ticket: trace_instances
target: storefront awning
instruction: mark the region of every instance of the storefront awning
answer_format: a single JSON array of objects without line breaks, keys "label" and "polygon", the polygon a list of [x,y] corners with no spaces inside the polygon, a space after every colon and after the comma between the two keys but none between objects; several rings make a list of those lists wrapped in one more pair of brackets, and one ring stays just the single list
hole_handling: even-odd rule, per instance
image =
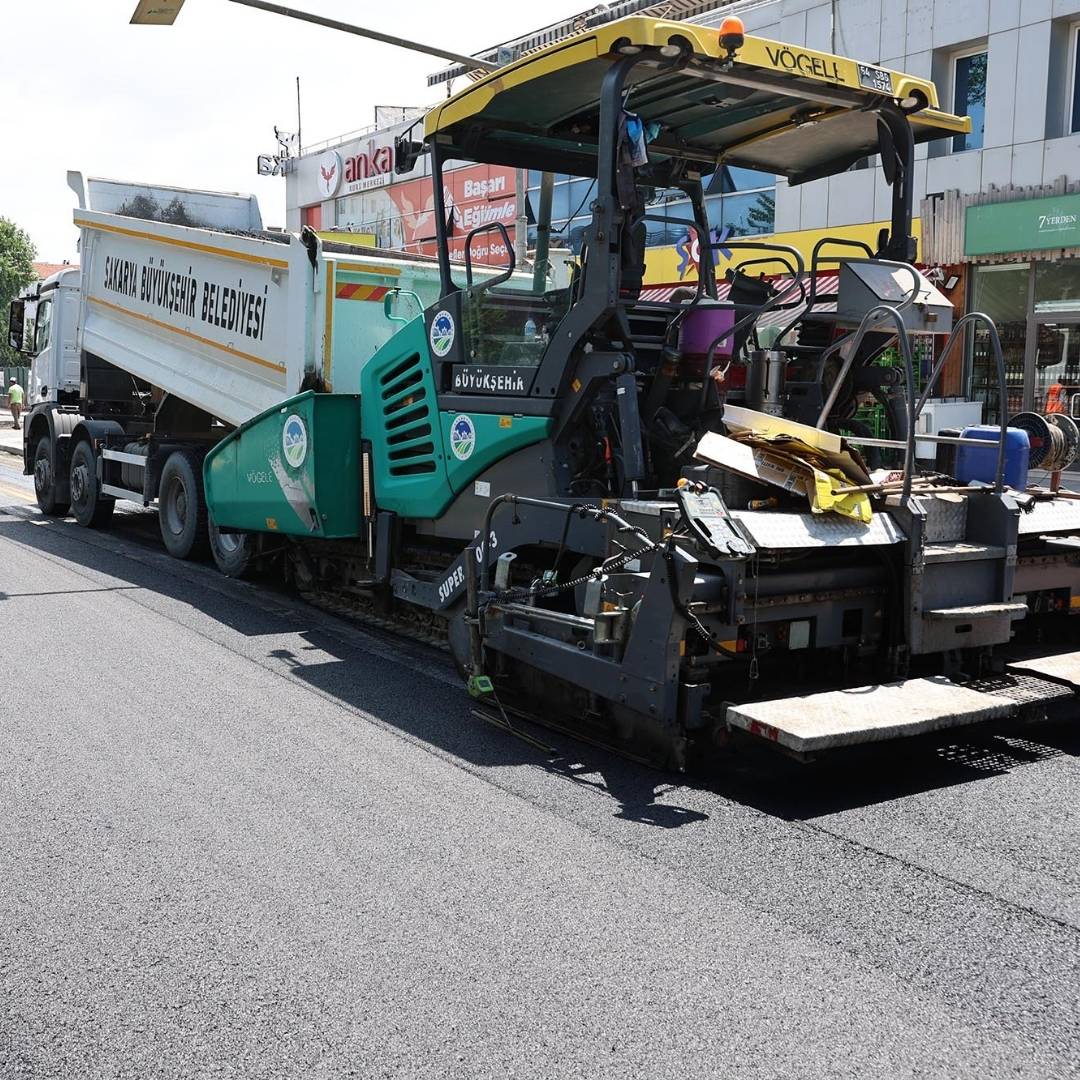
[{"label": "storefront awning", "polygon": [[[759,329],[771,326],[783,327],[802,315],[807,306],[801,303],[793,307],[787,307],[766,312],[759,317],[755,325]],[[677,290],[694,289],[697,285],[691,281],[677,284],[644,287],[641,291],[639,299],[643,301],[669,302]],[[820,297],[835,297],[839,284],[839,275],[835,273],[819,273],[816,277],[816,295]],[[825,313],[836,310],[835,299],[815,302],[813,311]],[[730,285],[727,281],[717,282],[718,299],[726,300],[730,290]],[[807,290],[809,293],[809,281],[807,281]]]}]

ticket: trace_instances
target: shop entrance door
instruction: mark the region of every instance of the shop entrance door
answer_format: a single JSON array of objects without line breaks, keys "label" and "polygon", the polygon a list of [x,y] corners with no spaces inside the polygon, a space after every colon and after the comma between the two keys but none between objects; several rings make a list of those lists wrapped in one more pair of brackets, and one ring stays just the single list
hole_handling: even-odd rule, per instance
[{"label": "shop entrance door", "polygon": [[1064,412],[1075,418],[1080,418],[1080,315],[1068,317],[1036,315],[1034,321],[1034,360],[1032,406],[1035,411],[1042,413]]}]

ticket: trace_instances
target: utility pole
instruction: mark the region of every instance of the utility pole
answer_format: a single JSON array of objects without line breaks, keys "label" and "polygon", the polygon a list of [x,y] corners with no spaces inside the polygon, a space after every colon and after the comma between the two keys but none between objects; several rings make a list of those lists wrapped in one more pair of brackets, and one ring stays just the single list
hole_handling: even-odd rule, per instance
[{"label": "utility pole", "polygon": [[300,79],[299,74],[296,78],[297,123],[297,156],[302,155],[302,139],[301,116]]},{"label": "utility pole", "polygon": [[466,65],[470,68],[491,71],[497,70],[499,65],[473,57],[376,31],[263,0],[230,0],[234,3],[296,19],[339,31],[364,37],[387,44],[449,60]]},{"label": "utility pole", "polygon": [[[495,63],[351,24],[263,0],[229,0],[234,3],[367,38],[387,44],[448,60],[464,65],[466,70],[496,71],[500,65]],[[140,0],[130,20],[136,24],[172,25],[186,0]]]},{"label": "utility pole", "polygon": [[552,172],[545,171],[541,175],[539,197],[537,243],[534,255],[534,289],[538,291],[544,289],[549,267],[550,235],[550,226],[553,198],[554,176]]},{"label": "utility pole", "polygon": [[516,170],[516,221],[514,251],[516,264],[519,268],[523,266],[527,260],[528,250],[527,190],[527,170],[520,169]]}]

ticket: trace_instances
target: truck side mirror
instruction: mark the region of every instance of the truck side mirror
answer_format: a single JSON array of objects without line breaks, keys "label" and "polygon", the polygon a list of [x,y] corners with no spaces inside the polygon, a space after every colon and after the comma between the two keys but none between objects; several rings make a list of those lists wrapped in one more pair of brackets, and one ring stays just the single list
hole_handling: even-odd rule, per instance
[{"label": "truck side mirror", "polygon": [[412,141],[409,136],[414,128],[410,128],[394,140],[395,173],[401,175],[409,173],[414,169],[419,158],[426,150],[425,144]]},{"label": "truck side mirror", "polygon": [[21,353],[26,351],[24,346],[25,320],[25,301],[18,299],[11,301],[9,315],[9,326],[8,341],[9,347]]}]

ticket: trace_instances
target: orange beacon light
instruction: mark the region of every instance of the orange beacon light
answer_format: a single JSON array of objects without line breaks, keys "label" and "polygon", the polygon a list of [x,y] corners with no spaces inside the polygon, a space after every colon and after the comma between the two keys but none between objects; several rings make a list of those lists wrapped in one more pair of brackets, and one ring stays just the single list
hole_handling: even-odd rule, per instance
[{"label": "orange beacon light", "polygon": [[744,22],[736,16],[727,16],[722,21],[719,28],[719,38],[721,46],[726,50],[729,58],[744,44],[745,34]]}]

